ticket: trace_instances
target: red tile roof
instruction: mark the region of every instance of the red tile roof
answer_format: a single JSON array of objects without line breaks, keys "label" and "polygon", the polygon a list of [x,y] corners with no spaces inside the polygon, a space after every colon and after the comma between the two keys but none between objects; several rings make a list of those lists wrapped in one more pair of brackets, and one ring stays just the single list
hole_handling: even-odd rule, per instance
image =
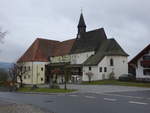
[{"label": "red tile roof", "polygon": [[54,40],[43,39],[41,38],[37,38],[33,43],[27,50],[19,59],[17,62],[26,62],[35,61],[46,62],[48,61],[50,56],[61,56],[69,53],[70,52],[70,48],[71,49],[75,39],[64,41],[62,42]]},{"label": "red tile roof", "polygon": [[75,42],[75,39],[70,39],[72,40],[67,40],[60,43],[59,42],[59,46],[58,44],[55,49],[53,50],[55,50],[53,54],[53,56],[61,56],[65,55],[69,53],[72,47],[74,42]]}]

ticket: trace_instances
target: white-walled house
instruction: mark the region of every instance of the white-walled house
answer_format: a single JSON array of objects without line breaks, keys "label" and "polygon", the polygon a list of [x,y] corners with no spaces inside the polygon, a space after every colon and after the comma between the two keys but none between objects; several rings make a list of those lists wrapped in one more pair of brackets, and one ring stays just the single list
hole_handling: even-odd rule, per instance
[{"label": "white-walled house", "polygon": [[[26,84],[41,84],[48,83],[49,81],[49,75],[46,74],[47,70],[46,66],[51,63],[52,64],[63,63],[70,62],[71,59],[69,53],[72,46],[75,40],[76,39],[72,39],[60,42],[60,41],[51,40],[39,38],[37,38],[33,43],[22,56],[18,59],[17,64],[23,67],[24,71],[25,70],[27,71],[22,75],[23,83]],[[20,80],[18,77],[17,81],[20,82]]]},{"label": "white-walled house", "polygon": [[135,73],[136,75],[136,79],[142,81],[150,81],[150,44],[146,47],[133,58],[129,63],[129,67],[133,69],[135,69],[134,75]]},{"label": "white-walled house", "polygon": [[[46,67],[45,67],[49,62],[49,56],[53,55],[52,54],[53,48],[59,43],[61,43],[58,41],[50,40],[39,38],[37,38],[27,50],[22,56],[18,59],[17,64],[23,67],[24,70],[26,70],[24,74],[22,75],[22,79],[24,84],[44,84],[47,80],[48,78],[45,73],[46,71]],[[18,77],[17,81],[20,82],[20,80]]]}]

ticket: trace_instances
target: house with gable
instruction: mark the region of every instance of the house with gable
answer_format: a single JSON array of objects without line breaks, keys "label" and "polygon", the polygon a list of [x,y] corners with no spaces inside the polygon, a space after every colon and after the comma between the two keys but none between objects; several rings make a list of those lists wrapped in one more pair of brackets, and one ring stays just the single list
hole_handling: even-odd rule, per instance
[{"label": "house with gable", "polygon": [[[86,29],[86,25],[84,19],[83,14],[81,13],[79,21],[78,26],[77,25],[78,30],[76,38],[60,42],[61,41],[43,39],[39,38],[35,40],[35,41],[18,61],[16,62],[20,64],[24,64],[24,69],[29,69],[30,71],[25,74],[24,73],[23,82],[26,84],[41,84],[45,83],[49,81],[49,75],[46,74],[46,70],[50,71],[52,69],[56,68],[60,68],[67,64],[70,67],[71,71],[71,76],[70,81],[73,82],[88,81],[89,79],[87,73],[92,73],[91,80],[96,81],[94,80],[99,80],[108,79],[112,73],[116,79],[122,74],[128,73],[128,55],[121,47],[117,42],[115,39],[108,39],[104,30],[104,28],[94,29],[96,30],[88,31]],[[61,83],[61,79],[63,79],[58,77],[58,83]],[[60,75],[60,77],[63,77],[63,75]]]},{"label": "house with gable", "polygon": [[141,51],[132,59],[131,60],[129,63],[129,67],[131,71],[129,72],[131,73],[135,75],[136,75],[136,79],[140,81],[150,81],[150,44],[147,46]]},{"label": "house with gable", "polygon": [[[48,61],[49,56],[51,56],[56,45],[60,43],[59,41],[43,39],[41,38],[37,38],[27,50],[17,61],[17,64],[21,66],[22,66],[23,70],[25,70],[25,72],[27,72],[22,75],[23,83],[28,84],[40,84],[45,83],[46,78],[45,73],[45,65],[49,63],[49,59]],[[18,78],[18,82],[21,82],[19,81],[20,79]]]}]

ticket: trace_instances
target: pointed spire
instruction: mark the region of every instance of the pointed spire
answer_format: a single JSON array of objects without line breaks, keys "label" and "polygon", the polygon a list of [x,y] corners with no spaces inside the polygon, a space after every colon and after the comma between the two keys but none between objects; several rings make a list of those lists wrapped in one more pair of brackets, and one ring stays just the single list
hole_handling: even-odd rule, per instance
[{"label": "pointed spire", "polygon": [[82,12],[81,13],[78,26],[78,34],[85,32],[86,32],[86,26]]},{"label": "pointed spire", "polygon": [[81,13],[79,21],[78,27],[86,27],[86,26],[82,12]]}]

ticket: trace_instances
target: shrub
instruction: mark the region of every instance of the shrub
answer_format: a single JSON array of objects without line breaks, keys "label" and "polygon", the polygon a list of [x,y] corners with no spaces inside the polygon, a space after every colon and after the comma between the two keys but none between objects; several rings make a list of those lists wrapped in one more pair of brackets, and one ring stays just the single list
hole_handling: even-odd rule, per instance
[{"label": "shrub", "polygon": [[112,71],[109,75],[109,79],[111,80],[115,80],[115,73]]},{"label": "shrub", "polygon": [[0,83],[3,83],[7,81],[8,79],[8,72],[6,70],[2,69],[0,69]]},{"label": "shrub", "polygon": [[91,72],[86,72],[88,73],[84,73],[88,76],[89,82],[90,84],[92,77],[94,74]]}]

